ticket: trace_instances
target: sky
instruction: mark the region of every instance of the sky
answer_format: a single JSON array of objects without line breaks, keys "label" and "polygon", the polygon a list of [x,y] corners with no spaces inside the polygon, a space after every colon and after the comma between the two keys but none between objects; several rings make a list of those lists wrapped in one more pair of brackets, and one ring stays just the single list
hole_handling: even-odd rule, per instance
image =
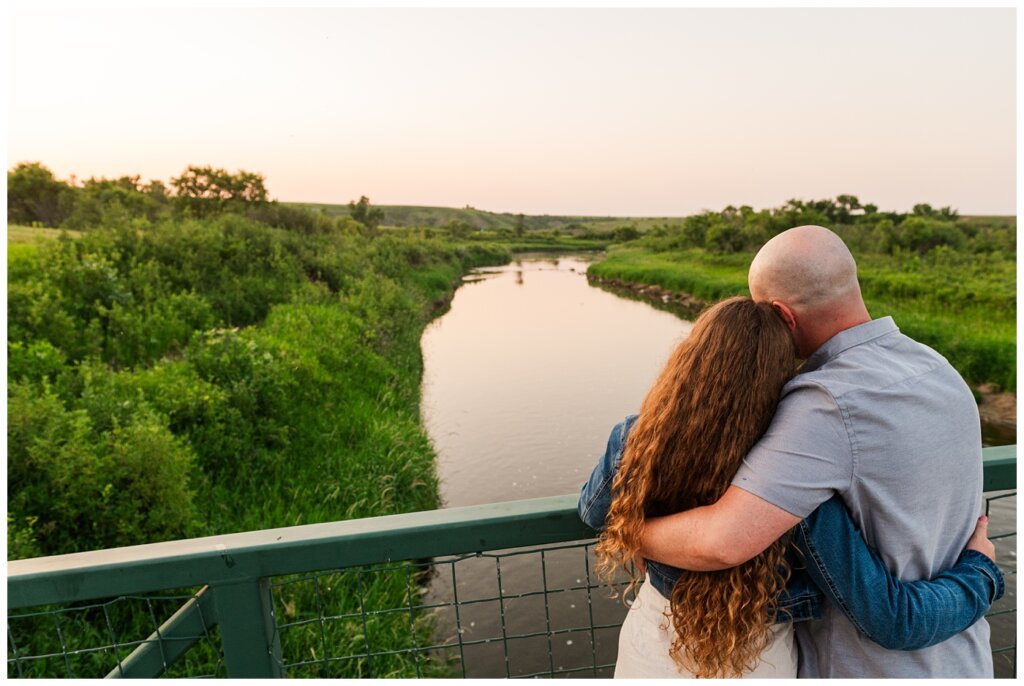
[{"label": "sky", "polygon": [[7,162],[40,161],[61,178],[134,174],[166,180],[194,164],[262,172],[272,197],[287,201],[345,203],[366,194],[376,204],[437,205],[536,214],[679,216],[732,205],[776,207],[790,198],[825,198],[847,193],[888,210],[907,210],[919,202],[955,207],[964,215],[1016,213],[1016,9],[410,9],[298,8],[122,9],[13,9],[8,12]]}]

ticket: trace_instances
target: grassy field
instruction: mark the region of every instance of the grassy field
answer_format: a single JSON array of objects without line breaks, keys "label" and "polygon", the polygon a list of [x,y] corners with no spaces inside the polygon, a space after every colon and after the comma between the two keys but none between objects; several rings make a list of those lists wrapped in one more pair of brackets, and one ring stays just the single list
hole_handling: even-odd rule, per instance
[{"label": "grassy field", "polygon": [[7,238],[8,244],[15,244],[36,243],[42,241],[53,240],[59,237],[61,234],[66,232],[70,237],[78,237],[82,232],[70,230],[39,227],[34,227],[15,225],[8,225],[7,230]]},{"label": "grassy field", "polygon": [[[898,256],[869,254],[858,256],[859,277],[866,302],[872,317],[891,315],[904,333],[938,350],[973,384],[994,383],[1006,390],[1016,390],[1016,315],[1015,262],[1010,259],[983,255],[973,256],[941,255],[937,257]],[[656,253],[640,247],[612,247],[607,258],[591,265],[589,274],[631,283],[657,285],[663,288],[685,292],[709,301],[737,294],[749,294],[745,277],[752,253],[716,254],[700,249]]]}]

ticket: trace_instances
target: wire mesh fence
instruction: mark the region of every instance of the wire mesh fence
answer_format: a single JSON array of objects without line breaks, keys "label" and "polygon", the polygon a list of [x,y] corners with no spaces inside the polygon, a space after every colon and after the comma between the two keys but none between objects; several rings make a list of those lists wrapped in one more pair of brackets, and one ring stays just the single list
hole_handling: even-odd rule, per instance
[{"label": "wire mesh fence", "polygon": [[[199,676],[226,677],[216,622],[204,615],[197,591],[123,596],[98,602],[80,603],[65,607],[46,606],[9,614],[7,618],[8,656],[8,678],[91,678],[126,675],[130,661],[141,653],[140,648],[148,648],[149,659],[159,662],[168,677]],[[168,621],[190,603],[195,607],[196,623],[183,633],[170,634],[163,631]]]},{"label": "wire mesh fence", "polygon": [[[283,676],[298,677],[610,677],[614,669],[619,629],[628,607],[616,594],[626,583],[619,577],[611,587],[597,579],[592,540],[369,565],[271,578],[267,591],[272,612],[274,640],[281,647],[274,657]],[[8,614],[8,677],[91,677],[160,674],[173,677],[227,677],[216,606],[205,587],[14,611]],[[1006,592],[989,613],[996,677],[1016,676],[1016,492],[987,493],[985,503],[999,564],[1006,576]]]},{"label": "wire mesh fence", "polygon": [[[612,594],[626,583],[623,578],[611,586],[599,582],[594,572],[593,541],[561,545],[447,557],[426,561],[382,565],[275,580],[272,589],[282,648],[281,668],[286,676],[432,677],[436,676],[505,677],[612,676],[618,631],[628,607]],[[368,595],[387,587],[398,590],[390,607],[368,607]],[[313,602],[302,611],[289,604],[302,595]]]}]

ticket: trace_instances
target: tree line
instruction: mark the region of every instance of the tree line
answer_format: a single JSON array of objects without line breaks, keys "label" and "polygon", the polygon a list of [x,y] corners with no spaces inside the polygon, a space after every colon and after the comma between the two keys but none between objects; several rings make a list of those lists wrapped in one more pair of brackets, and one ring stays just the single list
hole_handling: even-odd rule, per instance
[{"label": "tree line", "polygon": [[720,211],[707,211],[685,218],[681,223],[656,226],[646,234],[649,247],[658,250],[701,248],[718,253],[735,253],[756,250],[773,236],[794,226],[812,224],[827,226],[837,231],[852,249],[886,254],[915,253],[922,256],[941,246],[951,250],[979,253],[1002,252],[1012,254],[1016,248],[1015,224],[996,221],[961,218],[956,210],[949,207],[934,208],[928,204],[916,204],[909,213],[879,210],[876,204],[862,203],[854,195],[840,195],[833,199],[802,201],[793,198],[780,207],[757,211],[749,206],[728,206]]}]

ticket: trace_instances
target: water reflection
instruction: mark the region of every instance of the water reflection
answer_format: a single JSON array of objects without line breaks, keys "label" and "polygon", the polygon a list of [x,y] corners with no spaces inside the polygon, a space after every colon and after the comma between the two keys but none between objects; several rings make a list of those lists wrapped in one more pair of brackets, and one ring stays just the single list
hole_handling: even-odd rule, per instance
[{"label": "water reflection", "polygon": [[428,326],[421,343],[424,357],[423,418],[437,451],[443,503],[448,507],[563,494],[578,490],[606,443],[611,426],[635,411],[672,349],[690,329],[692,324],[638,302],[627,301],[587,285],[585,258],[544,256],[539,258],[520,257],[513,265],[484,269],[470,287],[457,290],[448,313]]}]

